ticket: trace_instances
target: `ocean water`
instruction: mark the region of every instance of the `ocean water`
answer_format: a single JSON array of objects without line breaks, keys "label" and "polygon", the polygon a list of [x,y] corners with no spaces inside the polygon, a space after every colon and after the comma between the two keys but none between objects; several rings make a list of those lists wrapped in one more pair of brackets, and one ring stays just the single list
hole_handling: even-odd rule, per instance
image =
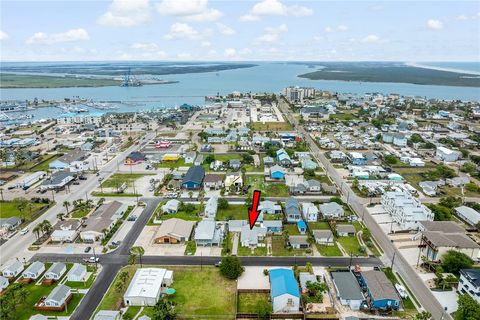
[{"label": "ocean water", "polygon": [[[322,90],[346,93],[360,93],[379,92],[384,94],[393,93],[409,96],[420,96],[430,98],[472,100],[480,100],[480,88],[406,84],[400,83],[377,83],[346,81],[311,80],[302,78],[296,76],[314,70],[305,65],[275,62],[268,63],[258,63],[256,67],[215,72],[191,74],[169,75],[161,76],[166,80],[175,80],[179,83],[156,85],[145,85],[141,87],[124,87],[70,88],[20,89],[0,89],[0,100],[22,100],[29,99],[62,100],[66,98],[78,97],[92,99],[96,101],[121,101],[127,103],[118,105],[117,112],[134,111],[156,108],[173,107],[185,103],[197,105],[205,105],[204,96],[229,94],[233,91],[248,92],[280,92],[284,87],[292,85],[309,86]],[[33,114],[36,119],[51,117],[57,117],[65,112],[58,108],[42,108],[27,113]],[[94,109],[88,109],[92,112],[99,112]]]}]

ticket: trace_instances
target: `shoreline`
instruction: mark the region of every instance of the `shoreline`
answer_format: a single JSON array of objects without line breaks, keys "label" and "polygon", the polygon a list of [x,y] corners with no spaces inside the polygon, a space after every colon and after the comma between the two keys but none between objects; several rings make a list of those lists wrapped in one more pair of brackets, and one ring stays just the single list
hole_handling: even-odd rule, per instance
[{"label": "shoreline", "polygon": [[427,69],[440,71],[456,73],[463,74],[467,74],[471,75],[480,76],[480,72],[468,70],[459,69],[453,68],[437,67],[423,64],[414,62],[405,62],[404,65],[412,67]]}]

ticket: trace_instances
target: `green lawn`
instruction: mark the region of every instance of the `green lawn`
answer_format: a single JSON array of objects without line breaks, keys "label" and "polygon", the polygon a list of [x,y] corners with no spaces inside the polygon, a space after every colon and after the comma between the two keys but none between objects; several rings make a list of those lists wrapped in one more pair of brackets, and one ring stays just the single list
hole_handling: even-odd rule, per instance
[{"label": "green lawn", "polygon": [[82,207],[76,210],[72,211],[71,212],[71,217],[79,219],[85,217],[91,210],[92,212],[93,207],[89,208],[90,207]]},{"label": "green lawn", "polygon": [[81,289],[90,288],[93,283],[95,279],[95,277],[92,273],[85,283],[83,282],[74,282],[66,281],[65,284],[66,285],[72,288]]},{"label": "green lawn", "polygon": [[237,254],[237,256],[266,256],[267,254],[267,248],[265,247],[258,247],[254,249],[253,254],[249,247],[244,247],[239,244]]},{"label": "green lawn", "polygon": [[262,196],[286,197],[289,196],[289,191],[288,187],[284,184],[274,183],[265,183],[263,175],[246,175],[246,179],[245,184],[251,186],[250,190],[258,190],[262,191]]},{"label": "green lawn", "polygon": [[188,164],[185,163],[185,159],[183,158],[181,158],[175,162],[169,161],[164,162],[156,164],[155,165],[156,168],[172,168],[185,167],[189,167],[194,165],[192,163]]},{"label": "green lawn", "polygon": [[125,193],[107,192],[92,192],[91,195],[95,197],[138,197],[142,197],[142,194],[134,193]]},{"label": "green lawn", "polygon": [[228,208],[224,209],[218,209],[216,217],[216,220],[220,221],[237,220],[246,220],[248,217],[247,212],[247,208],[243,205],[235,205],[229,204]]},{"label": "green lawn", "polygon": [[260,310],[269,309],[271,312],[272,306],[270,300],[270,295],[267,293],[238,293],[238,301],[237,312],[242,313],[257,313],[260,308]]},{"label": "green lawn", "polygon": [[135,317],[139,312],[141,308],[140,306],[129,306],[127,310],[123,316],[125,318],[132,319],[136,318]]},{"label": "green lawn", "polygon": [[138,266],[129,265],[121,269],[119,273],[123,271],[127,271],[129,275],[129,279],[123,289],[119,291],[116,290],[116,283],[120,281],[117,274],[114,280],[96,310],[118,310],[121,304],[123,296],[128,286],[129,282],[133,277]]},{"label": "green lawn", "polygon": [[360,244],[355,236],[351,237],[338,237],[337,240],[345,250],[346,252],[351,254],[356,255],[366,256],[366,253],[361,253],[360,250],[361,247]]},{"label": "green lawn", "polygon": [[[59,158],[63,155],[61,154],[54,154],[52,155],[45,155],[39,156],[42,158],[40,159],[35,159],[35,163],[38,163],[38,164],[34,166],[29,170],[33,172],[40,171],[48,171],[49,167],[49,163],[50,163]],[[33,163],[29,163],[29,165],[24,165],[25,168],[27,168],[34,164]],[[43,162],[39,163],[41,160],[45,160]]]},{"label": "green lawn", "polygon": [[264,214],[264,220],[283,220],[283,214]]},{"label": "green lawn", "polygon": [[263,192],[265,183],[264,180],[264,175],[246,175],[245,183],[246,185],[250,185],[252,190],[262,190]]},{"label": "green lawn", "polygon": [[290,123],[286,122],[269,122],[265,123],[261,122],[254,122],[250,124],[250,126],[251,130],[256,131],[285,131],[292,130],[292,127]]},{"label": "green lawn", "polygon": [[187,241],[186,244],[186,248],[184,254],[187,255],[194,255],[196,251],[196,245],[195,241]]},{"label": "green lawn", "polygon": [[288,235],[300,235],[300,233],[298,229],[296,224],[287,224],[285,225],[284,226],[284,230],[288,231]]},{"label": "green lawn", "polygon": [[328,246],[324,245],[316,244],[316,247],[322,256],[343,256],[342,253],[336,244],[335,244],[332,246]]},{"label": "green lawn", "polygon": [[176,308],[179,318],[185,317],[192,318],[201,317],[205,318],[208,317],[220,319],[233,319],[235,312],[235,302],[236,282],[234,281],[225,279],[216,267],[205,267],[201,268],[195,267],[169,267],[167,268],[174,271],[174,282],[172,286],[176,291],[175,295],[169,299],[176,303]]},{"label": "green lawn", "polygon": [[129,185],[130,185],[135,181],[149,174],[145,174],[136,173],[128,174],[124,174],[116,173],[110,177],[106,180],[102,182],[101,187],[106,188],[120,188],[124,182]]},{"label": "green lawn", "polygon": [[38,203],[28,202],[28,204],[31,204],[31,208],[27,207],[21,211],[18,208],[18,203],[11,201],[0,201],[0,218],[7,218],[11,217],[16,216],[20,218],[23,218],[28,221],[31,219],[30,210],[32,214],[40,210],[48,205],[43,203]]},{"label": "green lawn", "polygon": [[199,221],[202,219],[199,215],[203,208],[201,204],[194,204],[195,208],[192,212],[188,212],[180,210],[175,214],[162,214],[161,218],[159,219],[163,220],[167,220],[172,218],[176,218],[185,220],[190,221]]},{"label": "green lawn", "polygon": [[308,226],[310,230],[330,230],[329,224],[326,222],[308,222]]},{"label": "green lawn", "polygon": [[[402,299],[403,306],[406,312],[416,312],[416,309],[414,304],[411,299],[410,294],[411,296],[410,290],[406,287],[404,283],[401,283],[407,290],[409,293],[409,297],[406,298],[408,299]],[[388,268],[383,268],[382,270],[390,281],[391,281],[393,285],[394,285],[399,282],[395,276],[391,268],[387,267]]]}]

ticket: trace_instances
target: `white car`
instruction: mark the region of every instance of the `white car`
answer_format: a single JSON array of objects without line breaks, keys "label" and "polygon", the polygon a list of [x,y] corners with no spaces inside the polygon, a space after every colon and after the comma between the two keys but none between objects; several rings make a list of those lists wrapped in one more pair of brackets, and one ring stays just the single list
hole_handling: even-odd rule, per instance
[{"label": "white car", "polygon": [[92,257],[88,258],[87,262],[92,263],[96,263],[96,262],[98,263],[99,262],[99,258],[97,257],[95,258],[94,256],[90,256]]},{"label": "white car", "polygon": [[21,236],[22,235],[24,235],[28,233],[29,231],[28,227],[25,228],[20,231]]}]

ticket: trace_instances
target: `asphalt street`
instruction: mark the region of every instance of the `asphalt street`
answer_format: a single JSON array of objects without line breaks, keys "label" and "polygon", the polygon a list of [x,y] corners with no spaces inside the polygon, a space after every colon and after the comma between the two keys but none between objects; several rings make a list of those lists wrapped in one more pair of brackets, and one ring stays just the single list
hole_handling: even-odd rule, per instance
[{"label": "asphalt street", "polygon": [[364,205],[362,205],[363,200],[355,194],[348,184],[344,182],[342,178],[325,156],[311,137],[292,115],[288,109],[288,105],[284,101],[280,100],[278,106],[294,127],[296,132],[300,133],[309,144],[312,152],[321,163],[327,174],[342,192],[348,203],[363,220],[373,236],[384,252],[386,257],[391,261],[393,260],[393,269],[400,274],[417,299],[424,308],[431,313],[434,319],[452,319],[450,315],[444,312],[444,308],[433,295],[432,293],[425,285],[414,269],[410,265],[372,217]]}]

